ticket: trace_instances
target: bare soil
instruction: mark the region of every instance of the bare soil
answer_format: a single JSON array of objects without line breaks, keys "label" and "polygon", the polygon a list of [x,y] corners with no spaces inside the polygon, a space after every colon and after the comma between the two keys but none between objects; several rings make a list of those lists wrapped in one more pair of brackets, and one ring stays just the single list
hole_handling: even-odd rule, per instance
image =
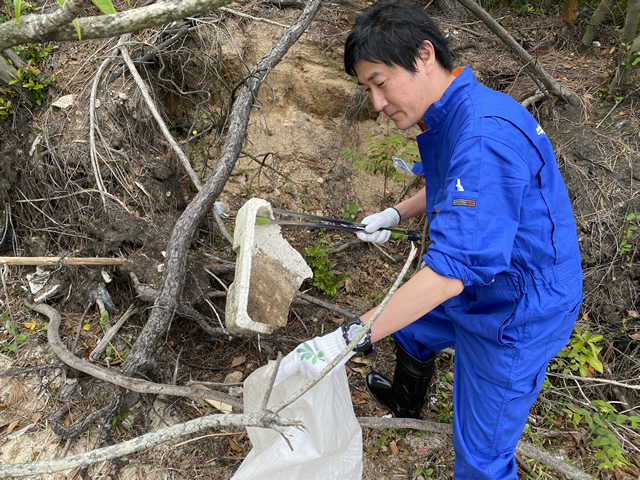
[{"label": "bare soil", "polygon": [[[161,286],[163,254],[175,221],[196,191],[162,136],[128,74],[101,88],[96,116],[102,138],[98,140],[100,169],[109,198],[105,209],[97,189],[88,146],[89,91],[96,71],[115,41],[93,56],[103,42],[58,45],[45,68],[59,76],[49,93],[50,102],[73,93],[74,105],[66,110],[47,104],[38,110],[23,109],[4,125],[0,150],[0,196],[15,231],[11,256],[127,257],[123,267],[50,267],[47,288],[59,284],[59,292],[47,301],[63,314],[61,336],[70,348],[81,323],[77,353],[85,359],[103,336],[97,309],[83,313],[90,294],[108,273],[107,289],[120,315],[133,303],[141,307],[114,341],[108,357],[97,363],[117,369],[145,322],[148,305],[137,298],[130,273],[152,288]],[[506,10],[491,13],[554,77],[580,96],[583,108],[573,109],[551,98],[530,108],[551,139],[573,203],[583,259],[585,299],[577,327],[602,335],[604,375],[591,370],[590,375],[623,381],[639,376],[640,235],[627,235],[629,213],[640,213],[640,116],[640,89],[629,86],[620,102],[601,93],[610,68],[609,50],[617,44],[612,28],[604,27],[598,37],[601,47],[579,56],[576,46],[589,11],[581,12],[575,28],[569,28],[556,16],[521,16]],[[339,218],[349,205],[361,203],[360,219],[421,188],[421,184],[395,183],[359,171],[339,155],[342,147],[360,145],[364,136],[396,133],[392,123],[361,102],[354,81],[342,71],[342,46],[350,25],[364,4],[324,5],[311,27],[269,76],[252,111],[247,142],[219,201],[226,205],[225,227],[233,232],[235,212],[251,197],[264,198],[277,208]],[[115,387],[74,372],[45,366],[60,363],[46,342],[45,319],[24,307],[33,267],[11,267],[3,271],[2,310],[25,336],[16,353],[6,347],[11,337],[5,333],[0,344],[0,372],[26,367],[44,368],[0,378],[0,463],[22,463],[52,459],[95,449],[98,428],[92,428],[67,442],[54,433],[52,415],[64,406],[70,410],[59,422],[66,428],[107,403]],[[252,66],[282,33],[279,26],[226,14],[210,15],[159,58],[140,68],[175,136],[204,180],[211,172],[224,135],[229,98],[227,87],[240,81],[244,64]],[[195,322],[177,316],[157,353],[156,382],[184,384],[191,380],[236,384],[280,352],[289,352],[292,343],[205,334]],[[579,389],[551,377],[556,388],[545,389],[531,412],[529,440],[598,478],[639,478],[638,431],[620,431],[629,465],[614,471],[599,469],[585,423],[574,429],[564,418],[563,402],[576,396],[581,405],[593,400],[609,400],[625,411],[638,408],[637,390],[586,383]],[[348,279],[332,298],[308,282],[301,288],[309,294],[353,312],[362,312],[379,303],[402,267],[410,245],[393,240],[379,248],[358,242],[350,233],[283,227],[284,236],[297,250],[333,243],[335,271]],[[90,478],[230,478],[252,446],[245,432],[239,429],[165,445],[134,455],[117,471],[111,462],[89,467]],[[453,478],[453,449],[449,437],[402,429],[364,429],[364,479]],[[449,36],[457,65],[470,65],[480,81],[523,101],[537,89],[500,41],[479,22],[452,24],[431,5],[428,10]],[[183,298],[215,323],[224,316],[224,299],[215,295],[234,280],[224,262],[236,262],[233,251],[210,216],[196,232],[189,254],[189,268]],[[112,441],[116,443],[158,428],[216,412],[208,403],[169,397],[147,398],[115,419],[111,429]],[[392,342],[381,342],[373,359],[353,359],[347,367],[356,416],[386,415],[367,395],[363,377],[373,368],[391,374],[394,362]],[[295,304],[287,326],[277,333],[302,340],[334,329],[346,317],[323,307]],[[450,410],[452,356],[441,354],[426,419],[447,422]],[[253,3],[231,6],[247,14],[291,25],[300,11]],[[518,457],[521,478],[563,478],[551,470]],[[160,31],[140,33],[131,53],[136,58],[169,35]],[[78,469],[34,478],[80,478]],[[424,222],[416,220],[405,226],[422,231]],[[241,395],[237,384],[220,390]],[[625,241],[631,249],[622,256],[618,250]]]}]

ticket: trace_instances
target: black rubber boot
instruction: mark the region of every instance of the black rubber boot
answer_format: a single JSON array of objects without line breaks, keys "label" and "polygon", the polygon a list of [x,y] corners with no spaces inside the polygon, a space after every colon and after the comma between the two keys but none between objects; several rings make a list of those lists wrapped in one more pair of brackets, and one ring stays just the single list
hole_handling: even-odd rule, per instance
[{"label": "black rubber boot", "polygon": [[369,374],[366,379],[368,390],[376,401],[390,410],[395,417],[406,418],[419,418],[429,390],[435,364],[435,353],[427,361],[420,361],[404,350],[400,345],[396,343],[396,353],[397,361],[393,381],[374,371]]}]

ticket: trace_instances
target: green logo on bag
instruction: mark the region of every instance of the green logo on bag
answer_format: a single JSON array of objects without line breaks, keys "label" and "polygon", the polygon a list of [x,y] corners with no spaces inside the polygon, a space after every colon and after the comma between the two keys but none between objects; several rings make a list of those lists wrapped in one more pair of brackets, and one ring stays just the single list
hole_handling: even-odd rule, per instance
[{"label": "green logo on bag", "polygon": [[315,350],[307,343],[303,343],[301,347],[299,347],[296,351],[301,354],[301,360],[309,360],[315,365],[318,360],[325,361],[323,358],[326,354],[322,351],[315,352]]}]

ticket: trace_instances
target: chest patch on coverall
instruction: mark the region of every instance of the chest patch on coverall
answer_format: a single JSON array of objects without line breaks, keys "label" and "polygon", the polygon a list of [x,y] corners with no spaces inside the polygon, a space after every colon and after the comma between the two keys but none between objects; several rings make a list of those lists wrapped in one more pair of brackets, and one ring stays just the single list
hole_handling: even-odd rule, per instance
[{"label": "chest patch on coverall", "polygon": [[452,201],[452,205],[455,206],[462,206],[475,208],[476,206],[476,200],[459,198],[454,198]]}]

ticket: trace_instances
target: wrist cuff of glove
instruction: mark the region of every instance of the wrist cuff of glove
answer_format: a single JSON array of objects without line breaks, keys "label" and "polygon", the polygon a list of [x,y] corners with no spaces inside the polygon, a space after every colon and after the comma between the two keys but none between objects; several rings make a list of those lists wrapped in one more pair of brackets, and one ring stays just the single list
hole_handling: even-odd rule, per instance
[{"label": "wrist cuff of glove", "polygon": [[389,207],[395,211],[398,217],[398,222],[396,223],[400,223],[400,222],[402,219],[400,212],[394,207]]},{"label": "wrist cuff of glove", "polygon": [[[338,328],[338,329],[320,338],[322,344],[322,348],[330,361],[341,353],[345,348],[347,344],[342,334],[342,328]],[[356,352],[349,352],[344,360],[345,364],[348,359],[350,359]]]}]

